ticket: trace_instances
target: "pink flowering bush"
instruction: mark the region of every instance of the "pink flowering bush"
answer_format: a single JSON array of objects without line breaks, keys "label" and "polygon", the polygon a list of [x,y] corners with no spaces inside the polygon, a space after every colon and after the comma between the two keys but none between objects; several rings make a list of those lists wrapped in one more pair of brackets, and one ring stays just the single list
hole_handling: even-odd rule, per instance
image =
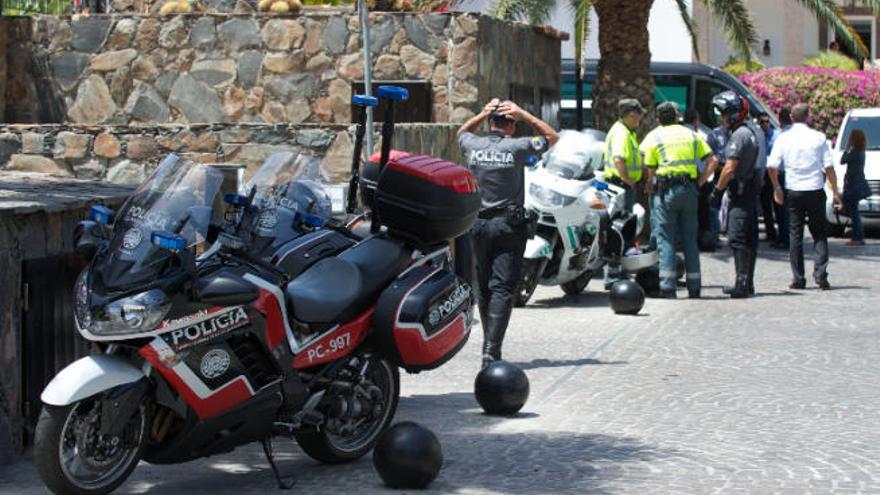
[{"label": "pink flowering bush", "polygon": [[790,108],[797,103],[802,102],[810,104],[811,118],[811,126],[825,133],[830,140],[835,138],[843,118],[848,110],[855,108],[876,107],[880,98],[880,75],[875,71],[846,71],[829,68],[803,67],[790,67],[765,70],[743,75],[740,80],[769,105],[773,112],[778,113],[782,107]]}]

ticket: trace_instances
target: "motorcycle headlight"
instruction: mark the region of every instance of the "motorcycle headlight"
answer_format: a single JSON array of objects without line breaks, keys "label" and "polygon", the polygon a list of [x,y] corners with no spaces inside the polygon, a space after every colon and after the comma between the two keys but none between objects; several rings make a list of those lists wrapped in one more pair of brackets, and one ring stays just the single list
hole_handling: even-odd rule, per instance
[{"label": "motorcycle headlight", "polygon": [[131,334],[145,332],[155,329],[167,314],[171,306],[171,302],[165,293],[157,288],[148,291],[114,301],[100,309],[87,310],[89,317],[78,320],[81,326],[87,329],[93,334],[101,336]]},{"label": "motorcycle headlight", "polygon": [[576,201],[575,197],[564,195],[554,191],[533,183],[529,188],[529,194],[539,205],[550,208],[560,208],[568,206]]}]

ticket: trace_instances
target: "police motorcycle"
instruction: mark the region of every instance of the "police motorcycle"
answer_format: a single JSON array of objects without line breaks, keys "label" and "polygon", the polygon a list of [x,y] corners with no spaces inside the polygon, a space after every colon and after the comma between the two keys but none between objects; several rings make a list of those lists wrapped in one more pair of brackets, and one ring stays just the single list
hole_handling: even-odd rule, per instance
[{"label": "police motorcycle", "polygon": [[[373,206],[374,233],[365,239],[320,218],[320,195],[304,193],[296,160],[277,158],[264,165],[276,169],[277,180],[264,173],[247,195],[228,194],[225,199],[234,210],[226,230],[212,234],[212,209],[223,178],[218,170],[169,155],[117,212],[93,206],[89,219],[78,226],[74,244],[92,259],[75,284],[75,313],[78,332],[93,345],[94,353],[61,370],[42,392],[44,406],[36,429],[35,460],[41,479],[54,493],[105,494],[122,485],[140,460],[158,464],[179,463],[232,450],[238,446],[259,440],[281,488],[292,486],[278,471],[272,449],[272,438],[293,438],[309,456],[329,464],[354,460],[368,452],[394,417],[399,395],[399,367],[411,373],[437,368],[457,353],[466,342],[473,318],[471,286],[450,267],[448,241],[468,230],[476,218],[480,202],[475,180],[465,168],[432,157],[416,156],[389,161],[384,151]],[[390,99],[405,100],[405,90],[391,87],[379,93]],[[337,250],[313,238],[322,236],[345,246]],[[289,225],[295,225],[294,239],[282,239]],[[357,103],[375,106],[376,99],[358,97]],[[207,238],[217,236],[208,248]]]},{"label": "police motorcycle", "polygon": [[596,170],[602,166],[604,149],[604,133],[591,130],[581,132],[565,130],[560,132],[560,139],[536,164],[525,172],[525,208],[532,213],[534,235],[529,240],[525,249],[521,283],[515,295],[515,306],[522,307],[529,301],[538,285],[560,286],[566,294],[575,295],[583,292],[594,275],[599,273],[607,263],[620,264],[625,273],[636,273],[658,265],[659,257],[656,251],[644,250],[636,245],[635,240],[644,222],[645,210],[636,203],[631,214],[625,211],[624,188],[605,182],[596,176]]}]

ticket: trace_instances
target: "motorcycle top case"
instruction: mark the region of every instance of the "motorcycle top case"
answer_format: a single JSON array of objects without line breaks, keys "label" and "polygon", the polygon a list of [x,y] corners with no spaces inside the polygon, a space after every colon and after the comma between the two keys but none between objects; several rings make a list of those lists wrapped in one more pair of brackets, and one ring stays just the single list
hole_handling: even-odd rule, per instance
[{"label": "motorcycle top case", "polygon": [[392,360],[409,372],[417,372],[438,367],[453,357],[465,344],[469,335],[471,318],[470,311],[473,305],[471,288],[466,282],[447,269],[428,266],[423,266],[412,270],[396,280],[380,295],[373,318],[374,327],[379,344]]},{"label": "motorcycle top case", "polygon": [[390,234],[423,245],[437,244],[457,237],[468,231],[476,220],[480,205],[480,197],[476,179],[465,167],[433,157],[421,155],[412,155],[390,160],[381,172],[375,194],[375,211],[381,224],[387,227]]}]

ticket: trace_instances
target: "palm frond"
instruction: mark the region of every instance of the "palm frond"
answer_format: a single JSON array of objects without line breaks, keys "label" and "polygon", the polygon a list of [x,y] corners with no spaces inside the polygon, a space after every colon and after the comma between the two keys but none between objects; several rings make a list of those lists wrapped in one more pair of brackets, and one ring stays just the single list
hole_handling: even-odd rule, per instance
[{"label": "palm frond", "polygon": [[574,13],[574,27],[573,38],[575,54],[575,58],[578,62],[583,61],[585,54],[585,47],[586,41],[589,37],[590,29],[590,19],[589,15],[592,7],[592,0],[570,0],[570,6]]},{"label": "palm frond", "polygon": [[686,0],[675,0],[683,21],[692,41],[692,48],[697,59],[700,59],[698,44],[697,33],[692,16],[689,11],[689,2]]},{"label": "palm frond", "polygon": [[[865,58],[870,56],[870,51],[865,45],[861,38],[854,30],[845,18],[839,5],[833,0],[796,0],[802,5],[814,14],[819,21],[823,21],[834,27],[839,41],[850,49],[859,57]],[[871,8],[880,9],[880,0],[867,0],[865,4],[873,4]]]},{"label": "palm frond", "polygon": [[711,14],[722,26],[727,35],[728,42],[739,55],[748,62],[752,57],[752,45],[758,42],[758,35],[748,8],[744,0],[703,0]]}]

